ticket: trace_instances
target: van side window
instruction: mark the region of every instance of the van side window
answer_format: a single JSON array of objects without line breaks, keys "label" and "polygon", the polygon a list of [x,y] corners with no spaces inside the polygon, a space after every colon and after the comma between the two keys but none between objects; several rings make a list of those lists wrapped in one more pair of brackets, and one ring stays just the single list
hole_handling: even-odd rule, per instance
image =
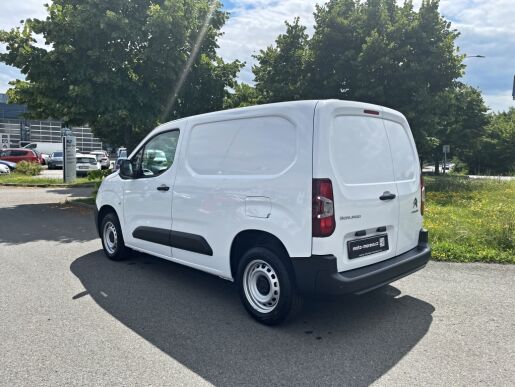
[{"label": "van side window", "polygon": [[295,125],[291,122],[281,117],[273,116],[263,116],[254,118],[238,119],[208,123],[203,123],[195,126],[190,133],[186,155],[189,167],[196,173],[200,175],[275,175],[283,172],[294,162],[297,150],[297,133]]},{"label": "van side window", "polygon": [[174,161],[179,135],[179,129],[158,134],[149,140],[131,159],[132,166],[136,177],[141,178],[154,177],[163,173],[169,169]]}]

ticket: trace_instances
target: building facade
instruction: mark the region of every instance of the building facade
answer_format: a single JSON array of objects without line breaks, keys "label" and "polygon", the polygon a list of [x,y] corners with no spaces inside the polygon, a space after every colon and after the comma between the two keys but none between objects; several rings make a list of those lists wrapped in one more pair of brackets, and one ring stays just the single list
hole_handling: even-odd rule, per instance
[{"label": "building facade", "polygon": [[[10,147],[20,147],[32,142],[48,142],[57,143],[62,141],[62,121],[49,119],[45,120],[36,120],[26,119],[22,116],[28,111],[26,105],[8,104],[8,100],[6,94],[0,94],[0,136],[2,140],[2,145]],[[103,149],[101,141],[93,136],[91,128],[84,126],[70,128],[77,141],[77,146],[80,152],[89,152],[95,150]]]}]

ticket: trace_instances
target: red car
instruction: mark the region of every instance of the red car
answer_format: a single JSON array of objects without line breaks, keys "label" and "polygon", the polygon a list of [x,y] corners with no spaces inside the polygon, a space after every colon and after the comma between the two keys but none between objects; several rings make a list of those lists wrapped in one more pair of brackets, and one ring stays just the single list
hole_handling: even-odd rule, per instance
[{"label": "red car", "polygon": [[0,151],[0,160],[4,160],[16,163],[23,161],[33,162],[37,163],[41,163],[41,158],[33,151],[29,149],[20,148],[12,149],[4,149]]}]

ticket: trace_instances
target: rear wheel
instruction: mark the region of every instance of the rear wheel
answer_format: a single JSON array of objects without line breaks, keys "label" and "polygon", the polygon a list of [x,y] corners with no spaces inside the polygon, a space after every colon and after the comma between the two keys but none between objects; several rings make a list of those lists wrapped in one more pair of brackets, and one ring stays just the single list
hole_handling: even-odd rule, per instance
[{"label": "rear wheel", "polygon": [[264,247],[254,247],[246,252],[241,259],[238,266],[237,281],[241,300],[247,311],[259,322],[268,325],[277,325],[284,321],[300,308],[301,299],[297,292],[292,272],[283,261],[280,254],[271,249]]},{"label": "rear wheel", "polygon": [[128,248],[125,246],[118,218],[115,213],[109,212],[102,218],[101,227],[101,238],[104,251],[107,257],[112,260],[119,261],[127,258],[130,252]]}]

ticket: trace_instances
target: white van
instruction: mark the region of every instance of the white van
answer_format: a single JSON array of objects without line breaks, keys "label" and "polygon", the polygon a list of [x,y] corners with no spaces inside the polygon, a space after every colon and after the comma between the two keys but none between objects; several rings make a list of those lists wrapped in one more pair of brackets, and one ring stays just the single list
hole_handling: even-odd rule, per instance
[{"label": "white van", "polygon": [[37,142],[33,142],[24,146],[23,148],[31,149],[41,154],[43,164],[48,164],[49,157],[52,153],[62,151],[63,147],[62,143],[55,143]]},{"label": "white van", "polygon": [[133,249],[195,268],[237,283],[241,299],[248,312],[260,322],[271,325],[281,323],[299,304],[301,293],[332,294],[365,293],[423,268],[430,257],[427,232],[422,228],[424,193],[418,156],[410,129],[404,116],[393,110],[369,104],[335,100],[278,103],[210,113],[166,123],[153,130],[121,165],[120,171],[109,176],[102,182],[96,201],[96,222],[106,255],[113,260],[123,259]]},{"label": "white van", "polygon": [[34,142],[28,144],[23,147],[25,148],[35,150],[40,153],[48,155],[52,154],[54,152],[58,152],[63,150],[63,146],[62,143],[54,143],[38,142]]}]

